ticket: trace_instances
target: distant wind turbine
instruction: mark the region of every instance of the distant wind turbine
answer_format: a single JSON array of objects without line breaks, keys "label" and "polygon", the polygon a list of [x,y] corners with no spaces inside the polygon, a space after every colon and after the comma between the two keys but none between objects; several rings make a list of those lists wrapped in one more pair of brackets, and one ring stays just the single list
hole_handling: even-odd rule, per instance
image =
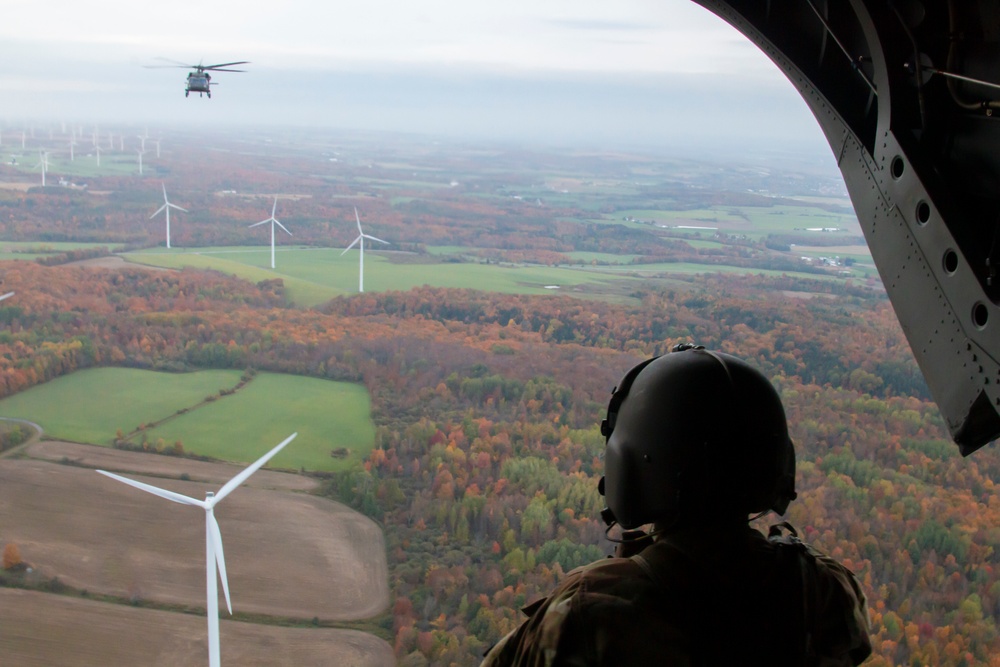
[{"label": "distant wind turbine", "polygon": [[291,236],[291,232],[286,228],[275,217],[277,197],[275,197],[274,205],[273,205],[271,217],[260,222],[252,224],[248,227],[254,227],[268,223],[271,223],[271,268],[275,269],[275,224]]},{"label": "distant wind turbine", "polygon": [[171,249],[170,236],[170,209],[173,208],[183,212],[188,212],[187,210],[173,204],[168,201],[165,189],[165,184],[162,184],[163,190],[164,204],[153,214],[149,217],[152,219],[161,212],[165,212],[166,224],[166,248]]},{"label": "distant wind turbine", "polygon": [[46,183],[46,173],[48,168],[47,157],[47,152],[40,152],[40,161],[36,167],[36,168],[40,166],[42,170],[42,186],[45,187]]},{"label": "distant wind turbine", "polygon": [[140,177],[143,173],[143,165],[142,158],[144,151],[140,149],[137,149],[138,159],[138,167]]},{"label": "distant wind turbine", "polygon": [[200,500],[143,483],[102,470],[97,470],[98,473],[165,499],[181,504],[199,507],[205,510],[206,528],[206,603],[208,630],[209,667],[220,667],[219,615],[218,602],[218,580],[221,578],[228,610],[232,616],[231,602],[226,571],[221,533],[213,512],[214,507],[296,437],[298,433],[294,433],[225,484],[217,493],[207,492],[205,500]]},{"label": "distant wind turbine", "polygon": [[96,166],[100,167],[100,158],[101,150],[99,146],[95,146],[96,154]]},{"label": "distant wind turbine", "polygon": [[364,292],[363,284],[364,270],[364,238],[380,242],[384,244],[388,244],[388,242],[364,233],[361,226],[358,212],[355,206],[356,220],[359,234],[349,246],[342,252],[342,256],[356,244],[359,244],[360,255],[359,276],[359,294]]},{"label": "distant wind turbine", "polygon": [[69,144],[71,157],[71,161],[75,161],[74,148],[77,145],[75,140],[76,139],[71,137]]}]

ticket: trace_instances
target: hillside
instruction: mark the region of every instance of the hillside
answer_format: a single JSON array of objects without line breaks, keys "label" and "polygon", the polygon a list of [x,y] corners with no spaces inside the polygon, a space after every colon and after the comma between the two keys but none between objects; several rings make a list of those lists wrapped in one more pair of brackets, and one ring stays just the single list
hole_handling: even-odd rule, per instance
[{"label": "hillside", "polygon": [[1000,651],[994,617],[1000,610],[998,498],[993,479],[1000,479],[1000,458],[992,447],[963,460],[948,438],[888,303],[866,287],[797,278],[711,275],[642,287],[625,303],[428,288],[335,299],[316,311],[287,308],[276,281],[256,285],[211,273],[45,267],[27,263],[3,263],[4,287],[19,294],[0,308],[0,395],[7,395],[80,368],[109,365],[172,370],[246,368],[364,383],[370,394],[377,444],[363,465],[324,482],[323,493],[353,505],[385,526],[393,604],[383,624],[392,634],[401,664],[474,664],[484,648],[520,621],[518,608],[548,590],[564,571],[609,551],[598,516],[602,444],[597,428],[612,386],[637,360],[688,339],[747,358],[769,376],[783,395],[799,456],[799,498],[789,518],[820,548],[845,561],[862,579],[873,612],[875,653],[869,664],[985,664]]}]

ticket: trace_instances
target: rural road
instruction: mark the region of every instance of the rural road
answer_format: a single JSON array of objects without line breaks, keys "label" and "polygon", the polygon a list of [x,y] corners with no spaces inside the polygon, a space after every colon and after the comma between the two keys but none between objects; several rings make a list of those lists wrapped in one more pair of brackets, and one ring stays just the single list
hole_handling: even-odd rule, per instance
[{"label": "rural road", "polygon": [[27,420],[12,418],[0,417],[0,421],[13,422],[29,426],[36,432],[24,442],[19,445],[0,453],[0,458],[7,458],[22,450],[40,439],[44,432],[41,426],[36,423]]}]

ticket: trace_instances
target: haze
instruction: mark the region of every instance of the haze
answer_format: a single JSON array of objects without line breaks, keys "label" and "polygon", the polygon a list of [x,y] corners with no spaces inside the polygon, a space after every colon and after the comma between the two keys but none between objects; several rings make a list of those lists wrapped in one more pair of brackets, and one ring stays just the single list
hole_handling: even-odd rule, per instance
[{"label": "haze", "polygon": [[[601,146],[723,148],[728,151],[795,150],[828,157],[830,151],[799,95],[761,52],[719,19],[688,0],[635,0],[619,3],[517,0],[488,4],[433,0],[417,4],[388,0],[336,5],[310,0],[199,3],[189,0],[154,5],[113,0],[82,3],[69,0],[46,2],[43,14],[36,3],[20,0],[7,4],[0,30],[0,93],[5,98],[3,125],[10,127],[40,120],[153,123],[198,126],[292,125],[421,133],[459,138]],[[144,69],[145,65],[163,64],[157,58],[207,64],[249,59],[248,74],[219,73],[212,100],[183,98],[185,69]]]}]

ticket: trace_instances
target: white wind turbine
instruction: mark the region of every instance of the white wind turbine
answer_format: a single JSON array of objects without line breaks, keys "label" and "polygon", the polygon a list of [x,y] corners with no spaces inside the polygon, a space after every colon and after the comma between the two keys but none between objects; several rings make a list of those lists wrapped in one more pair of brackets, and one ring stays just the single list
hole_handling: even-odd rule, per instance
[{"label": "white wind turbine", "polygon": [[47,156],[47,152],[40,152],[40,161],[36,167],[36,168],[40,166],[42,170],[42,187],[46,187],[46,174],[48,167]]},{"label": "white wind turbine", "polygon": [[284,227],[281,222],[275,218],[277,200],[277,196],[275,199],[270,218],[251,225],[248,227],[254,227],[268,223],[271,223],[271,268],[275,269],[275,224],[291,236],[291,232]]},{"label": "white wind turbine", "polygon": [[359,274],[359,292],[363,293],[364,259],[364,238],[380,242],[384,244],[388,244],[388,242],[364,233],[361,226],[357,209],[355,208],[356,220],[359,234],[349,246],[342,252],[342,256],[356,244],[359,244],[360,257]]},{"label": "white wind turbine", "polygon": [[185,209],[173,204],[168,201],[165,189],[165,184],[162,184],[163,189],[164,203],[155,213],[150,216],[150,219],[152,219],[161,212],[165,212],[166,224],[166,248],[171,249],[170,236],[170,209],[173,208],[183,212],[189,212]]},{"label": "white wind turbine", "polygon": [[144,151],[140,149],[137,149],[138,159],[138,169],[140,177],[143,173],[143,167],[142,158]]},{"label": "white wind turbine", "polygon": [[227,606],[232,616],[232,611],[220,529],[213,512],[214,506],[240,485],[298,435],[294,433],[225,484],[217,493],[207,492],[205,500],[200,500],[143,483],[101,470],[96,470],[101,474],[165,499],[181,504],[197,506],[205,510],[206,522],[206,583],[209,660],[209,667],[220,667],[219,615],[218,602],[218,579],[221,578]]},{"label": "white wind turbine", "polygon": [[100,158],[101,150],[99,146],[95,146],[96,154],[96,166],[100,167]]}]

